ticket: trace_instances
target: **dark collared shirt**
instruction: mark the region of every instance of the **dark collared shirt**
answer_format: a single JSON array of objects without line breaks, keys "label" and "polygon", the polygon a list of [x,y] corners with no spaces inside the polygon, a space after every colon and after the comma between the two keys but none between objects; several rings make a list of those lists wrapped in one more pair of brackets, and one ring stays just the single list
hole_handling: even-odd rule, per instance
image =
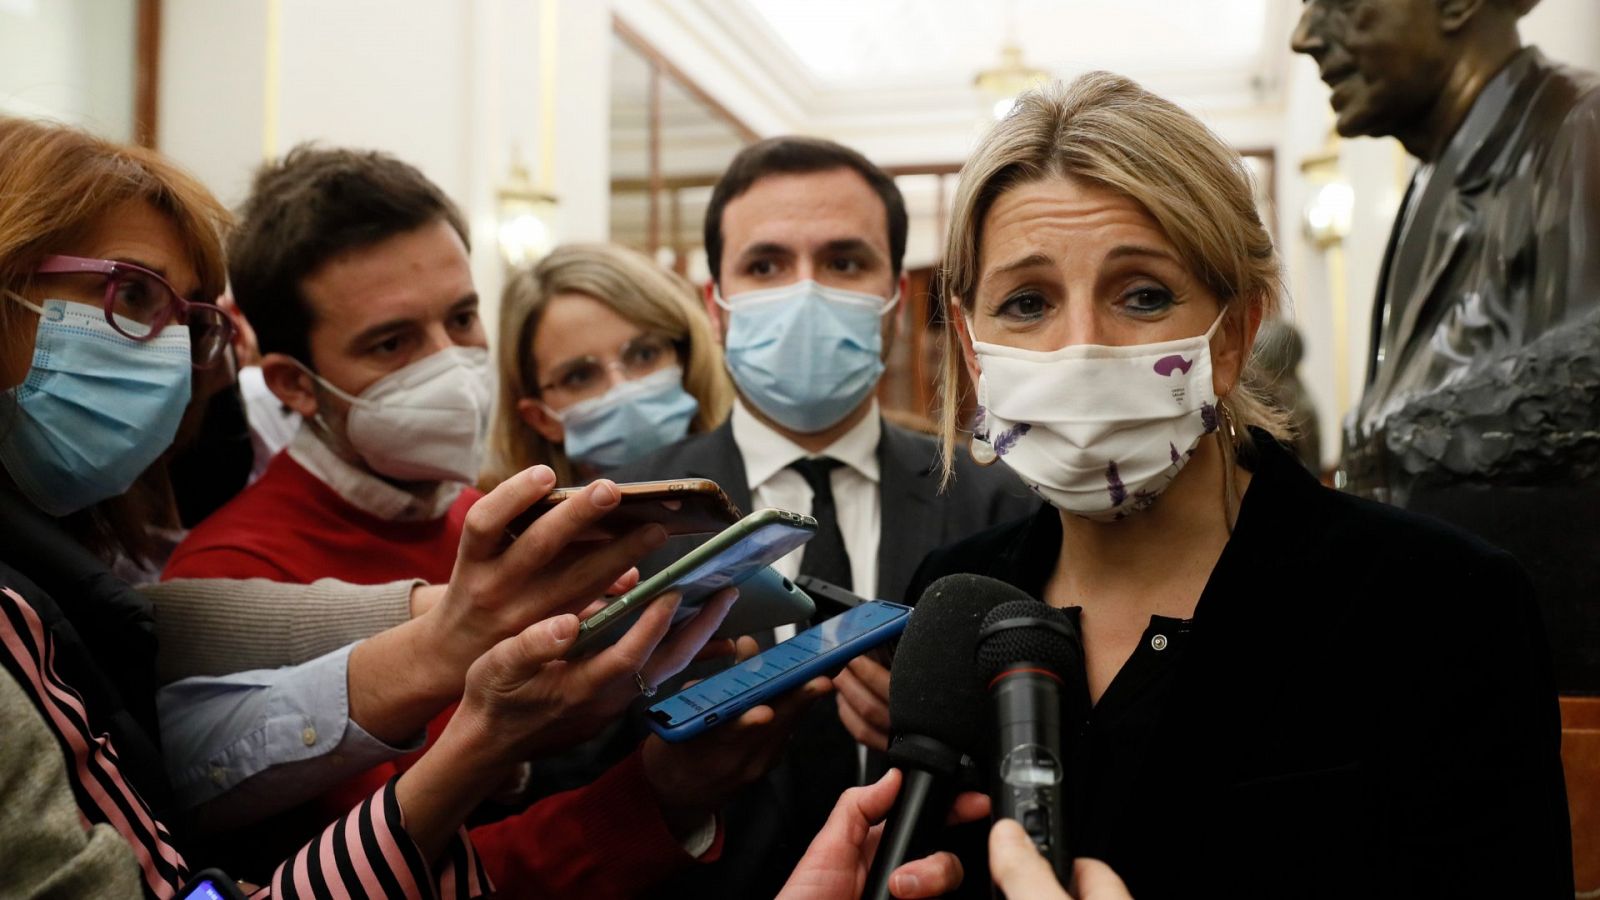
[{"label": "dark collared shirt", "polygon": [[[1063,726],[1065,780],[1062,794],[1071,804],[1067,826],[1067,843],[1076,855],[1104,857],[1107,829],[1128,795],[1130,785],[1140,778],[1147,750],[1168,702],[1180,660],[1194,621],[1153,615],[1138,645],[1091,709],[1085,671],[1067,679],[1068,689],[1079,695],[1067,701]],[[1012,536],[998,553],[994,574],[1036,598],[1042,599],[1061,549],[1062,531],[1059,511],[1047,505],[1031,518],[1011,527]],[[1082,608],[1069,606],[1066,611],[1077,622]]]}]

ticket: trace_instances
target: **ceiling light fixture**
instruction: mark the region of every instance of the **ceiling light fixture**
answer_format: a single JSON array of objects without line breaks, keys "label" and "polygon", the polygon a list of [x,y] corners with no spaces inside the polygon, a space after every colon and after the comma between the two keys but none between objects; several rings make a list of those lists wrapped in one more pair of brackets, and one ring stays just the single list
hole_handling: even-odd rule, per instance
[{"label": "ceiling light fixture", "polygon": [[1000,50],[1000,65],[982,70],[975,77],[974,84],[991,102],[992,115],[997,120],[1008,114],[1013,107],[1019,95],[1049,80],[1049,73],[1045,70],[1033,67],[1025,63],[1020,45],[1008,41]]}]

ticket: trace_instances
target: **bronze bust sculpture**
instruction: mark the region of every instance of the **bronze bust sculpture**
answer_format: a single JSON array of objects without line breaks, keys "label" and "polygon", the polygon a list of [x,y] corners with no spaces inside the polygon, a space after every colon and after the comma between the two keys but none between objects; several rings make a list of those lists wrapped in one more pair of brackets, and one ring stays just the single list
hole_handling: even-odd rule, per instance
[{"label": "bronze bust sculpture", "polygon": [[1307,0],[1291,45],[1315,59],[1329,87],[1340,135],[1395,136],[1419,163],[1389,239],[1377,291],[1364,396],[1345,428],[1340,475],[1346,489],[1451,521],[1518,555],[1538,588],[1556,661],[1557,683],[1564,692],[1600,693],[1600,76],[1552,64],[1517,38],[1517,22],[1538,0]]}]

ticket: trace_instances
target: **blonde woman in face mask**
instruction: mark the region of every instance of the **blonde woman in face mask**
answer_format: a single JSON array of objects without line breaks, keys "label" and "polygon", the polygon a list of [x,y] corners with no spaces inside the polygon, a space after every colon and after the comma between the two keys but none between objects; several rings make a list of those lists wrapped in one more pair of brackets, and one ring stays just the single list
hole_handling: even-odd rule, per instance
[{"label": "blonde woman in face mask", "polygon": [[[1437,895],[1570,896],[1572,880],[1555,698],[1541,629],[1526,576],[1509,556],[1442,525],[1325,489],[1284,448],[1280,414],[1253,398],[1250,352],[1259,322],[1282,305],[1279,263],[1238,156],[1189,114],[1120,77],[1099,72],[1030,94],[990,133],[962,172],[945,260],[951,319],[945,385],[965,366],[978,389],[971,451],[978,462],[1008,465],[1050,504],[1033,519],[998,528],[929,556],[909,596],[942,575],[966,571],[1003,579],[1077,621],[1085,654],[1083,677],[1065,689],[1082,717],[1062,753],[1069,842],[1077,855],[1107,860],[1136,896]],[[947,389],[943,424],[946,467],[956,451],[957,398]]]},{"label": "blonde woman in face mask", "polygon": [[491,427],[491,457],[484,489],[530,465],[543,464],[553,467],[561,484],[581,483],[687,436],[714,428],[726,418],[734,395],[708,318],[687,281],[632,250],[608,244],[575,244],[559,247],[533,267],[514,276],[503,293],[498,347],[500,392]]}]

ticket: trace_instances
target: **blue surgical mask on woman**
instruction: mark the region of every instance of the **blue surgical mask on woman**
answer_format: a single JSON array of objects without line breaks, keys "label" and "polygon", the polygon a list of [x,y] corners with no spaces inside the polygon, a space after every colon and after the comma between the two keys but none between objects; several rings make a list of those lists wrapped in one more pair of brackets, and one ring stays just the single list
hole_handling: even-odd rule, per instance
[{"label": "blue surgical mask on woman", "polygon": [[558,412],[546,406],[546,411],[563,425],[564,433],[563,448],[570,460],[600,470],[610,469],[636,460],[685,436],[691,420],[698,410],[698,401],[683,388],[681,367],[673,366],[616,386],[603,395],[585,400]]},{"label": "blue surgical mask on woman", "polygon": [[58,518],[123,493],[172,444],[191,393],[190,335],[186,326],[167,327],[151,341],[135,341],[113,329],[100,308],[62,300],[46,300],[39,306],[20,301],[40,313],[31,368],[24,382],[0,394],[0,462],[24,496],[43,511]]},{"label": "blue surgical mask on woman", "polygon": [[883,370],[881,318],[898,303],[898,292],[887,301],[879,296],[829,287],[807,280],[776,288],[742,293],[716,302],[730,313],[725,352],[727,367],[742,396],[768,417],[797,433],[819,432],[841,421],[873,390]]}]

